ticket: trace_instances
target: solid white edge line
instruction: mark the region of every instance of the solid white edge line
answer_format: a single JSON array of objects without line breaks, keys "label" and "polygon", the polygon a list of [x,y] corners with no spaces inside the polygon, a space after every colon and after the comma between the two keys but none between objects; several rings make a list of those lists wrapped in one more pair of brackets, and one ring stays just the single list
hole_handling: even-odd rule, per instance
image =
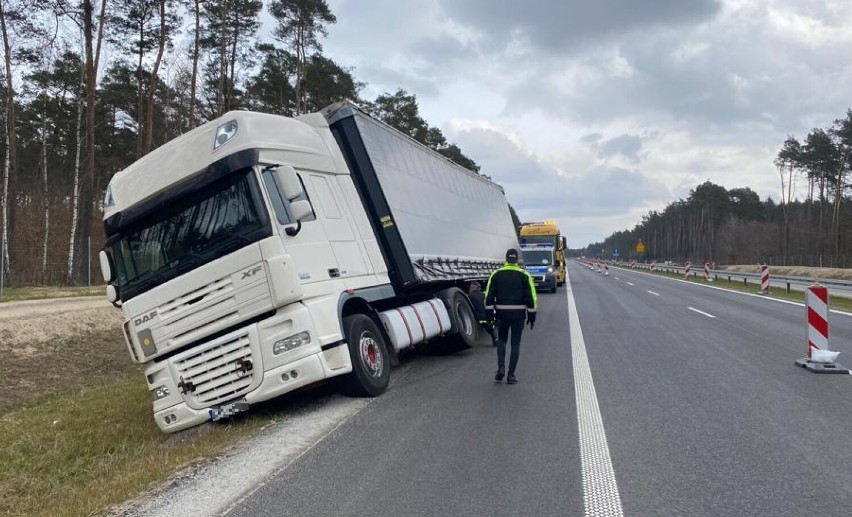
[{"label": "solid white edge line", "polygon": [[647,290],[647,292],[655,296],[660,296],[660,294],[650,290]]},{"label": "solid white edge line", "polygon": [[688,307],[688,309],[697,313],[701,314],[710,318],[717,318],[713,315],[700,310],[693,307]]},{"label": "solid white edge line", "polygon": [[589,517],[594,516],[606,516],[623,517],[623,510],[609,450],[604,427],[581,328],[570,281],[565,283],[569,315],[569,327],[578,422],[585,515]]}]

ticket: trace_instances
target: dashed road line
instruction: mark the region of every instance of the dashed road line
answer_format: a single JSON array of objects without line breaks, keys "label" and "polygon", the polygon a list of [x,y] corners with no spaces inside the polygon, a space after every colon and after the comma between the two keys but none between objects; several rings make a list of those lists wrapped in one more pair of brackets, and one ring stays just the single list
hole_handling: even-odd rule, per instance
[{"label": "dashed road line", "polygon": [[660,294],[656,292],[649,290],[647,292],[655,296],[660,296]]},{"label": "dashed road line", "polygon": [[634,283],[630,282],[626,282],[628,285],[633,286],[634,286]]},{"label": "dashed road line", "polygon": [[715,316],[700,310],[692,307],[688,307],[688,309],[695,312],[703,315],[710,318],[716,318]]}]

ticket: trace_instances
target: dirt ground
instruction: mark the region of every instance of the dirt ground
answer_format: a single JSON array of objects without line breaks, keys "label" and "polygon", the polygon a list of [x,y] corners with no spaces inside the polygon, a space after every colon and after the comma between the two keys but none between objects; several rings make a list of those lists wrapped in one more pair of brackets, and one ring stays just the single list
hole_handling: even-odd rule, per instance
[{"label": "dirt ground", "polygon": [[0,303],[0,413],[39,399],[45,396],[79,388],[102,379],[122,373],[138,371],[139,367],[131,361],[121,334],[122,312],[100,297],[77,298]]}]

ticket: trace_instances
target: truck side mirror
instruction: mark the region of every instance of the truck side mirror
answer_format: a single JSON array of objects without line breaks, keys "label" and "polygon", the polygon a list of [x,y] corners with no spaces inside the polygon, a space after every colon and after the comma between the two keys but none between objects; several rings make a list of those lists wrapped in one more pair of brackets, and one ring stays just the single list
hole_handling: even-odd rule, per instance
[{"label": "truck side mirror", "polygon": [[313,215],[313,211],[309,201],[305,200],[298,200],[300,201],[295,201],[290,204],[290,208],[291,216],[296,220],[297,224],[295,228],[291,226],[285,229],[285,233],[290,237],[297,235],[301,229],[301,221]]},{"label": "truck side mirror", "polygon": [[295,201],[290,204],[290,210],[293,218],[297,221],[301,221],[313,215],[313,211],[309,201],[305,200],[298,200],[300,201]]},{"label": "truck side mirror", "polygon": [[111,258],[105,250],[101,250],[99,253],[99,257],[100,265],[102,273],[105,283],[109,284],[115,280],[115,269],[113,266]]},{"label": "truck side mirror", "polygon": [[288,165],[283,165],[277,167],[274,171],[274,175],[279,188],[286,199],[290,201],[298,197],[303,194],[302,186],[294,168]]}]

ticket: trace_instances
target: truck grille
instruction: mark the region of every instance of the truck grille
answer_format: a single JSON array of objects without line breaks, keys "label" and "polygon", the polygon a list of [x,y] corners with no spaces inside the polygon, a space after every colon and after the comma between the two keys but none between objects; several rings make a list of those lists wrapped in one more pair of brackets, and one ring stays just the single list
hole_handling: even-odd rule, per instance
[{"label": "truck grille", "polygon": [[210,343],[201,345],[187,353],[175,356],[173,363],[177,375],[180,380],[179,387],[190,405],[204,407],[234,398],[247,392],[253,383],[255,367],[252,357],[249,335],[244,333],[236,336],[226,336]]}]

